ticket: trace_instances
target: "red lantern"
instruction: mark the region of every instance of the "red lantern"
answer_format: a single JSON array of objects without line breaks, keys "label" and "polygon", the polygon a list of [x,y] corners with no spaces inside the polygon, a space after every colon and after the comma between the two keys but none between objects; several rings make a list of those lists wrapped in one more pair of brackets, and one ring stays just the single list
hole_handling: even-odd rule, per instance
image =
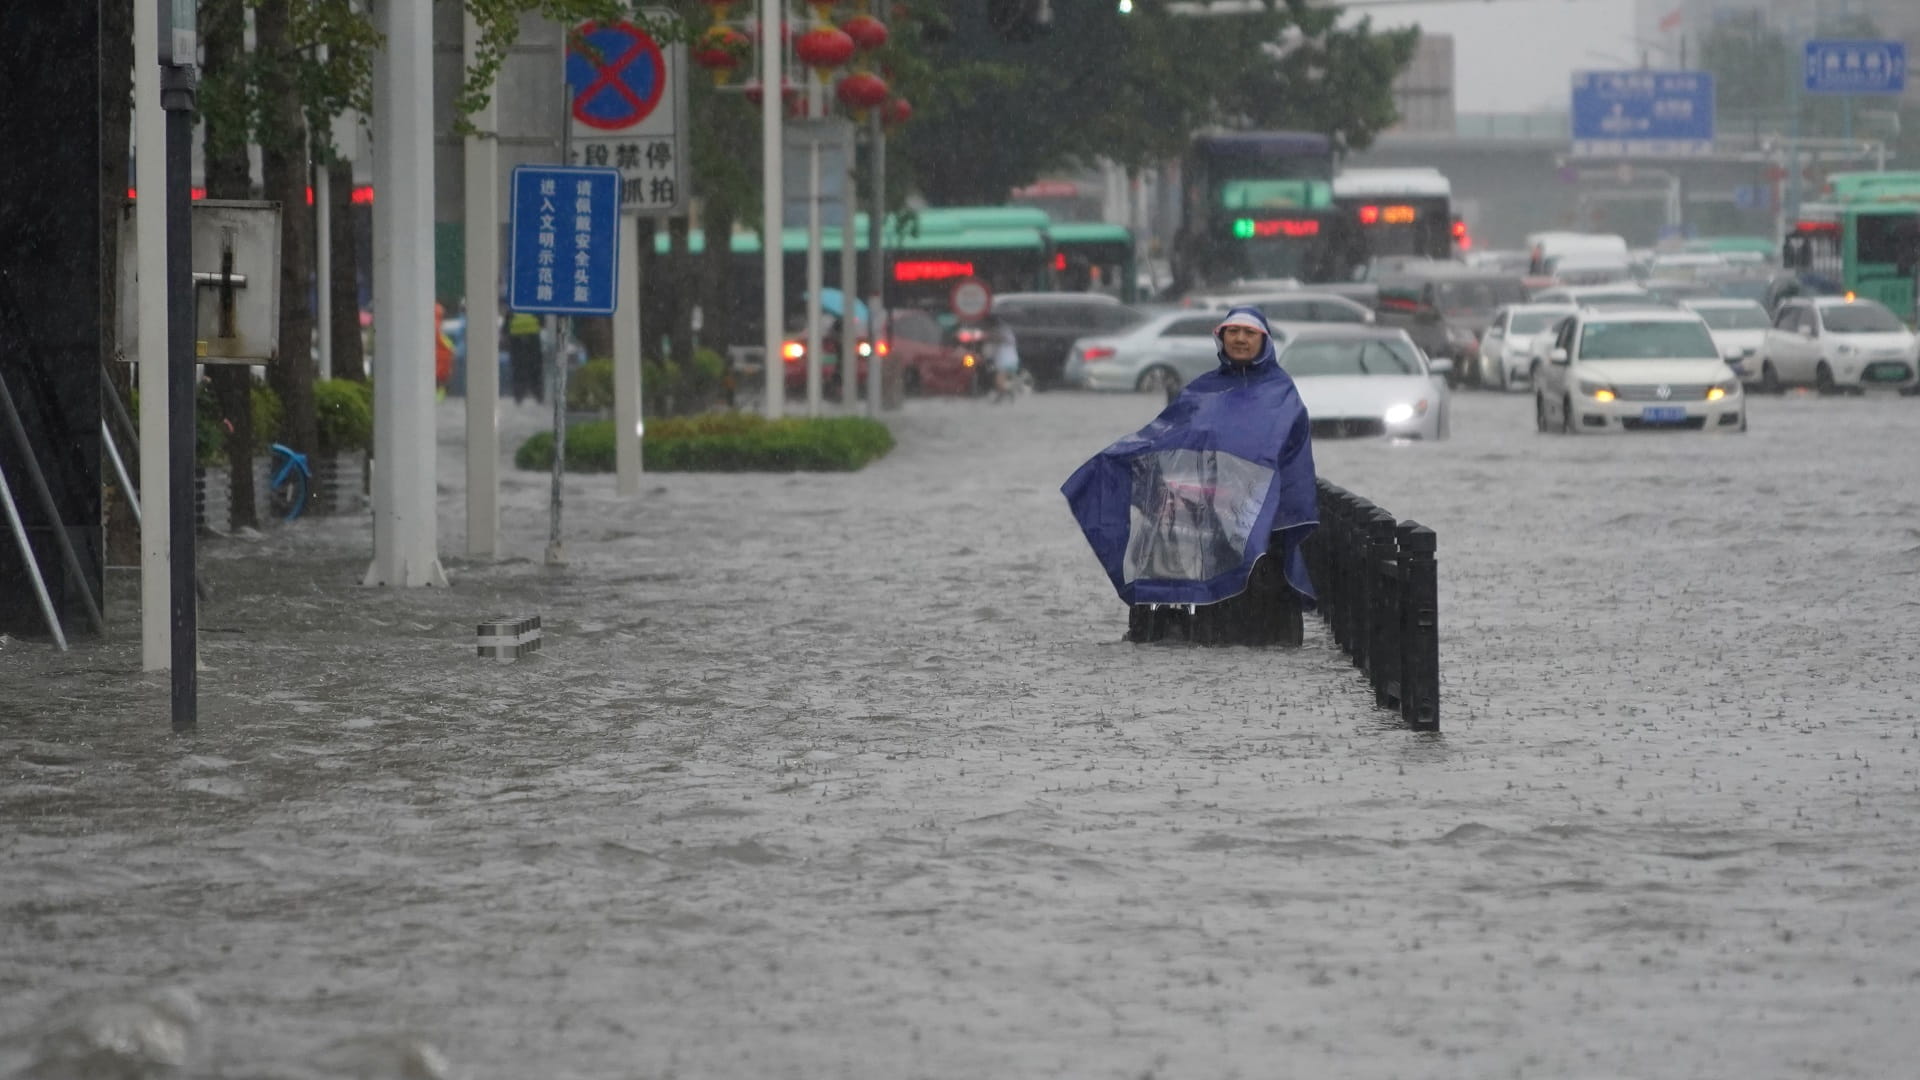
[{"label": "red lantern", "polygon": [[712,71],[716,85],[725,83],[731,70],[741,65],[751,44],[746,35],[729,26],[717,25],[708,29],[694,45],[688,54],[694,63]]},{"label": "red lantern", "polygon": [[913,109],[909,102],[903,97],[896,97],[886,103],[882,113],[882,117],[884,124],[890,127],[896,127],[905,123],[912,117]]},{"label": "red lantern", "polygon": [[842,28],[854,41],[857,49],[863,52],[870,52],[883,46],[888,39],[889,35],[886,25],[878,19],[868,15],[859,15],[847,21]]},{"label": "red lantern", "polygon": [[823,26],[811,30],[799,37],[795,44],[795,51],[801,61],[814,68],[821,82],[829,80],[831,70],[845,64],[852,56],[855,50],[853,39],[839,29]]},{"label": "red lantern", "polygon": [[837,85],[837,97],[858,115],[864,116],[866,110],[886,103],[889,92],[886,82],[873,74],[865,72],[856,72],[841,79]]}]

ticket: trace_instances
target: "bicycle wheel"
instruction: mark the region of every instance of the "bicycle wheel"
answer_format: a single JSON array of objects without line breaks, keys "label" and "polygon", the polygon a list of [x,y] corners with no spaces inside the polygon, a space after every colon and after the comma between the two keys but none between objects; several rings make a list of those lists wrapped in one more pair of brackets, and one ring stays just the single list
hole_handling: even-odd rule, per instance
[{"label": "bicycle wheel", "polygon": [[291,521],[300,516],[306,505],[309,495],[309,483],[307,473],[290,457],[275,455],[281,459],[272,481],[269,492],[270,513],[284,521]]}]

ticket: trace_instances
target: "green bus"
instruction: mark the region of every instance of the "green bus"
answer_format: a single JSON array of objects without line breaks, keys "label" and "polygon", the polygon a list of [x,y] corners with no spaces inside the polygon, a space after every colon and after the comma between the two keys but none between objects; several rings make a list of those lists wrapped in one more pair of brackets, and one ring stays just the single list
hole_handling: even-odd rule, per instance
[{"label": "green bus", "polygon": [[1802,204],[1800,216],[1782,244],[1782,260],[1787,269],[1829,277],[1841,290],[1882,303],[1910,324],[1916,319],[1916,266],[1920,264],[1920,171],[1833,173],[1821,200]]}]

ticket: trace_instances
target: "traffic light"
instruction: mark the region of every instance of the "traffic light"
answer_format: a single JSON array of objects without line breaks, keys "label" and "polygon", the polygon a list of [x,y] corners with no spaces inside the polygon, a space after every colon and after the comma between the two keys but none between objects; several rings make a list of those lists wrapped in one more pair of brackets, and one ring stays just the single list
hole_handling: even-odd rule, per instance
[{"label": "traffic light", "polygon": [[1051,30],[1053,19],[1051,8],[1052,0],[987,0],[987,16],[989,25],[998,37],[1008,41],[1026,41]]}]

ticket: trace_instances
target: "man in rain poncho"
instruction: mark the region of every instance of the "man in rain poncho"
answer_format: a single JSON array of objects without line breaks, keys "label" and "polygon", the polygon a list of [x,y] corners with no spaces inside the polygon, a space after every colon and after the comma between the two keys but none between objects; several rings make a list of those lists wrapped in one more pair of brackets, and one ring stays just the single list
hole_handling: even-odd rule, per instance
[{"label": "man in rain poncho", "polygon": [[1257,308],[1236,306],[1215,329],[1220,367],[1192,381],[1149,425],[1115,443],[1081,466],[1062,487],[1070,508],[1121,599],[1130,604],[1208,605],[1242,594],[1259,561],[1274,548],[1285,583],[1310,607],[1314,596],[1299,546],[1317,523],[1317,498],[1308,417],[1291,378],[1277,364],[1270,326]]}]

